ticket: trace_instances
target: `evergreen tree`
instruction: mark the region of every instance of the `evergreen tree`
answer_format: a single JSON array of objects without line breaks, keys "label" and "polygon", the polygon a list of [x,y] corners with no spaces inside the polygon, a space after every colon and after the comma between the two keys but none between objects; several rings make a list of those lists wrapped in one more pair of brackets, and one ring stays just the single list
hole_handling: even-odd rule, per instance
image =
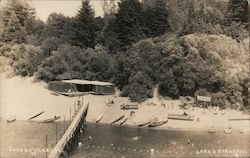
[{"label": "evergreen tree", "polygon": [[[2,24],[3,28],[2,28],[4,36],[1,40],[7,42],[12,42],[9,40],[14,40],[14,36],[16,36],[15,39],[16,42],[24,42],[25,36],[33,33],[34,29],[35,22],[35,14],[34,9],[31,8],[26,2],[19,0],[7,0],[6,5],[1,8],[0,13],[0,20]],[[9,32],[11,35],[7,36]],[[13,29],[17,29],[14,32]]]},{"label": "evergreen tree", "polygon": [[7,25],[9,20],[13,13],[14,11],[14,13],[18,19],[22,27],[25,27],[27,31],[32,30],[32,25],[35,20],[35,13],[34,9],[29,6],[29,4],[24,1],[18,0],[7,0],[6,4],[7,5],[3,7],[1,11],[0,17],[2,20],[5,26]]},{"label": "evergreen tree", "polygon": [[3,36],[2,38],[3,42],[10,42],[21,43],[25,41],[25,34],[26,36],[25,30],[21,25],[19,21],[19,20],[14,12],[12,12],[10,18],[6,27],[4,27],[3,32]]},{"label": "evergreen tree", "polygon": [[89,3],[89,0],[83,0],[82,3],[81,9],[79,10],[76,18],[73,24],[74,30],[72,33],[72,39],[74,43],[74,45],[77,45],[83,47],[89,47],[93,48],[96,44],[96,34],[97,28],[95,24],[95,21],[94,12]]},{"label": "evergreen tree", "polygon": [[56,37],[61,38],[61,36],[62,36],[66,33],[65,31],[65,27],[66,23],[69,19],[63,15],[61,14],[55,13],[53,13],[49,15],[47,22],[47,24],[44,29],[43,34],[43,38],[50,37]]},{"label": "evergreen tree", "polygon": [[144,21],[143,18],[143,8],[141,3],[137,0],[124,0],[119,3],[119,8],[117,14],[115,14],[116,20],[115,18],[115,22],[112,24],[116,25],[113,27],[116,34],[117,34],[117,38],[119,42],[121,48],[123,48],[130,45],[135,42],[145,37],[144,33],[145,27]]},{"label": "evergreen tree", "polygon": [[229,21],[242,22],[240,23],[248,24],[249,13],[249,9],[248,7],[249,5],[247,0],[229,0],[228,7],[228,15]]},{"label": "evergreen tree", "polygon": [[0,42],[3,41],[4,27],[3,21],[2,21],[0,17]]},{"label": "evergreen tree", "polygon": [[169,28],[170,28],[168,22],[168,13],[166,8],[166,4],[164,0],[156,0],[155,5],[154,3],[153,7],[148,7],[145,12],[145,20],[147,27],[147,35],[150,37],[155,37],[160,35],[166,33]]}]

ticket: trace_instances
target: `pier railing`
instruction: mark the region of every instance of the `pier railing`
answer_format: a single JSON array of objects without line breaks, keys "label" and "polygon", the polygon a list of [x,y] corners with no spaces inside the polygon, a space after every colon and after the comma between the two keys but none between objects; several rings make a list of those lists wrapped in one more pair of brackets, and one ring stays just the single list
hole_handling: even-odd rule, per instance
[{"label": "pier railing", "polygon": [[61,138],[68,128],[72,122],[76,115],[79,111],[83,105],[84,104],[79,104],[81,105],[78,105],[77,109],[75,109],[73,114],[70,119],[69,122],[67,122],[57,136],[52,140],[48,146],[48,150],[49,149],[53,148],[56,144]]},{"label": "pier railing", "polygon": [[[63,149],[66,145],[69,140],[70,140],[76,129],[79,125],[80,121],[82,121],[82,118],[85,114],[89,105],[89,102],[86,107],[83,110],[83,104],[78,105],[77,108],[78,109],[75,109],[73,114],[70,118],[70,121],[66,124],[65,125],[58,135],[54,138],[48,146],[48,149],[52,149],[50,153],[50,155],[60,155],[60,154],[63,150]],[[62,142],[59,142],[60,140]],[[59,143],[59,146],[58,144]],[[54,150],[56,151],[53,151]]]}]

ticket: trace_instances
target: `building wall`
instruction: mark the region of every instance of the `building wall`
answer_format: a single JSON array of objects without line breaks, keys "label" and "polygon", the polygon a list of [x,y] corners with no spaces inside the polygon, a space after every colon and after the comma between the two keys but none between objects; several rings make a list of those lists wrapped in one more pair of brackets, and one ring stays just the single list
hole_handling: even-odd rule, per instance
[{"label": "building wall", "polygon": [[48,89],[54,91],[67,93],[70,92],[89,92],[94,94],[101,95],[114,94],[115,92],[115,86],[113,85],[96,85],[86,84],[82,84],[66,83],[58,81],[53,81],[48,83]]},{"label": "building wall", "polygon": [[58,81],[52,81],[54,82],[49,82],[48,85],[48,89],[53,91],[62,92],[67,92],[78,91],[76,85],[67,83],[63,83]]},{"label": "building wall", "polygon": [[114,86],[112,85],[106,85],[102,86],[98,85],[94,85],[93,87],[93,91],[94,93],[99,95],[108,94],[114,94],[115,92]]}]

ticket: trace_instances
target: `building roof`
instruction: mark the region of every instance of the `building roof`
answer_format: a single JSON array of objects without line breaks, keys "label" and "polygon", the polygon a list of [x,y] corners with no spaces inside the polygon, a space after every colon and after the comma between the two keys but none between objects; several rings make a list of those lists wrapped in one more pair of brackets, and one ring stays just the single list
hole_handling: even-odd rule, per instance
[{"label": "building roof", "polygon": [[106,82],[96,81],[82,80],[75,79],[71,80],[62,80],[61,82],[67,83],[80,84],[85,85],[87,84],[98,85],[102,86],[107,85],[105,86],[115,85],[112,83]]},{"label": "building roof", "polygon": [[211,97],[203,96],[197,96],[197,100],[200,101],[207,102],[211,102]]}]

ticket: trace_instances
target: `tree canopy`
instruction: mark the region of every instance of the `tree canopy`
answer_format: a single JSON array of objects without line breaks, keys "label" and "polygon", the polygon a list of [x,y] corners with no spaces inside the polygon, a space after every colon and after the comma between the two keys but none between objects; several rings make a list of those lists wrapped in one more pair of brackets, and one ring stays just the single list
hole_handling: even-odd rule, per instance
[{"label": "tree canopy", "polygon": [[106,81],[112,82],[122,91],[121,95],[129,97],[133,101],[141,102],[153,96],[154,87],[159,86],[159,95],[175,98],[186,95],[193,96],[204,94],[213,97],[212,103],[224,108],[228,106],[236,108],[249,107],[249,45],[249,41],[246,18],[248,13],[246,9],[247,0],[239,1],[235,0],[225,1],[191,0],[181,1],[182,0],[168,1],[161,0],[147,1],[143,4],[136,0],[123,0],[119,2],[117,11],[106,17],[95,17],[95,13],[88,0],[84,0],[76,16],[68,17],[59,13],[51,13],[45,23],[35,18],[35,11],[26,2],[18,0],[8,0],[5,6],[0,8],[0,62],[6,64],[6,68],[0,70],[9,70],[11,66],[13,74],[25,76],[34,76],[38,79],[46,81],[69,79],[82,79]]}]

